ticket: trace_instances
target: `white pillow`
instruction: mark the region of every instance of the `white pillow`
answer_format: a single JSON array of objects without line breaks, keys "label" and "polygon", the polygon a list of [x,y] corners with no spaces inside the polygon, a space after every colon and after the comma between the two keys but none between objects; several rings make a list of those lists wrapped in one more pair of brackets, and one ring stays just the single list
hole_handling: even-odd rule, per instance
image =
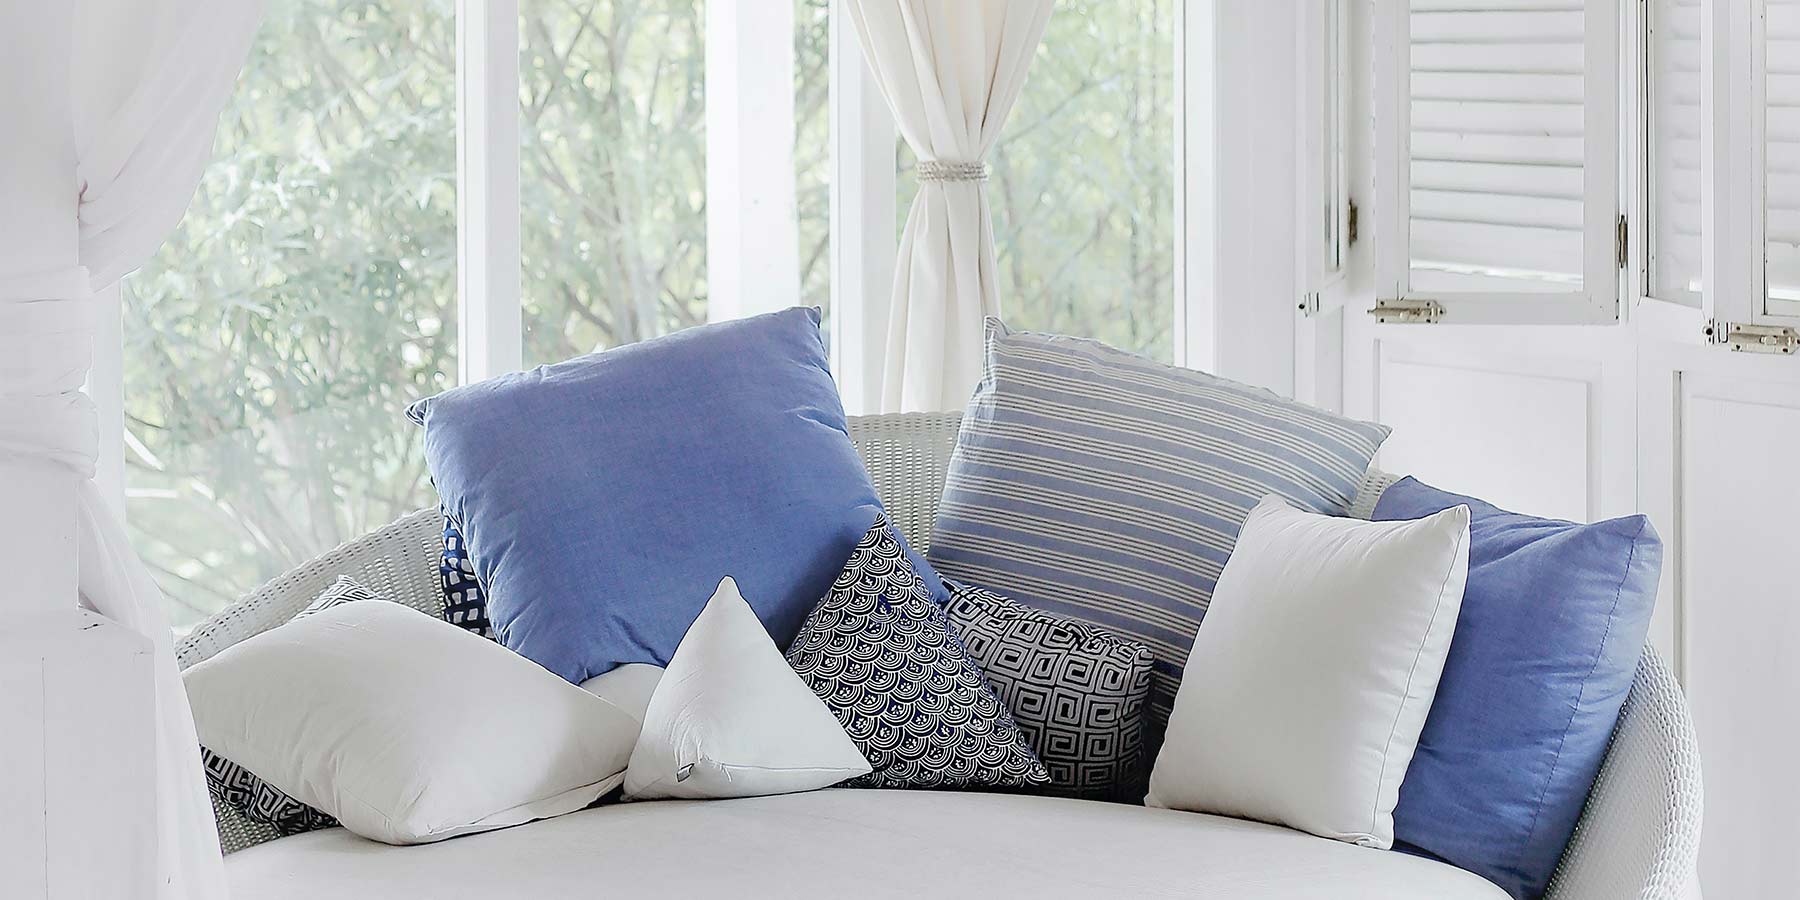
[{"label": "white pillow", "polygon": [[324,811],[361,836],[393,844],[425,843],[580,810],[620,783],[638,728],[632,717],[490,640],[396,603],[341,604],[250,638],[187,670],[184,678],[201,744],[300,801]]},{"label": "white pillow", "polygon": [[725,579],[682,639],[651,698],[625,780],[625,799],[746,797],[814,790],[871,772],[871,767],[833,714],[792,669],[730,577]]},{"label": "white pillow", "polygon": [[1398,792],[1434,696],[1459,612],[1468,566],[1468,508],[1461,505],[1412,522],[1366,522],[1299,511],[1271,495],[1251,511],[1224,568],[1193,645],[1150,785],[1146,805],[1262,820],[1365,846],[1391,848]]},{"label": "white pillow", "polygon": [[664,672],[662,667],[647,663],[634,663],[621,665],[581,683],[581,689],[611,703],[632,717],[641,726],[649,703]]}]

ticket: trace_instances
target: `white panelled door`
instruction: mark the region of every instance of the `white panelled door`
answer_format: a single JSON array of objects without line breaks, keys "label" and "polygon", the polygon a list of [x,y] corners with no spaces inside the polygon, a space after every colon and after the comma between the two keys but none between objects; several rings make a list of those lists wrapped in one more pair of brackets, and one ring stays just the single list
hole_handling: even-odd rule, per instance
[{"label": "white panelled door", "polygon": [[[1748,326],[1775,332],[1800,320],[1800,0],[1644,0],[1635,4],[1570,0],[1376,0],[1354,24],[1375,75],[1355,99],[1369,104],[1378,127],[1351,189],[1376,208],[1374,247],[1353,252],[1350,282],[1364,284],[1365,295],[1346,302],[1342,373],[1345,411],[1396,427],[1378,463],[1524,512],[1589,520],[1645,511],[1666,544],[1652,642],[1675,660],[1694,709],[1708,782],[1700,880],[1709,897],[1800,897],[1800,875],[1787,838],[1800,797],[1791,758],[1800,723],[1793,709],[1800,622],[1793,613],[1800,540],[1786,524],[1800,495],[1800,355],[1782,355],[1779,339],[1733,351],[1719,340]],[[1437,324],[1396,324],[1358,310],[1397,298],[1442,301]],[[1625,124],[1623,136],[1595,131],[1595,87],[1609,78]],[[1629,240],[1622,255],[1600,219],[1626,209]],[[1618,323],[1594,300],[1615,282],[1627,299]],[[1595,250],[1606,250],[1619,273],[1601,276]],[[1623,61],[1607,36],[1623,34]]]}]

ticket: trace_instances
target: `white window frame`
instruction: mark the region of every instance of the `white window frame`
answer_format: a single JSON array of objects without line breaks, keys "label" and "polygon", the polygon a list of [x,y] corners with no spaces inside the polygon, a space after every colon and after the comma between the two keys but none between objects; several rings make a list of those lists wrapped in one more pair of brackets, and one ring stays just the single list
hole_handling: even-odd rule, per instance
[{"label": "white window frame", "polygon": [[1763,0],[1718,0],[1705,9],[1702,31],[1702,123],[1706,132],[1702,155],[1703,236],[1702,303],[1709,336],[1720,341],[1729,325],[1800,326],[1800,304],[1767,296],[1766,235],[1766,4]]},{"label": "white window frame", "polygon": [[[1346,0],[1325,0],[1299,5],[1296,51],[1300,116],[1297,132],[1299,169],[1296,217],[1299,232],[1296,244],[1300,291],[1297,308],[1302,315],[1315,316],[1342,308],[1346,291],[1333,289],[1343,284],[1347,272],[1349,213],[1346,110],[1349,13]],[[1326,227],[1321,229],[1321,209]]]},{"label": "white window frame", "polygon": [[1527,292],[1421,292],[1410,287],[1410,2],[1384,0],[1373,5],[1374,59],[1373,92],[1375,171],[1376,300],[1436,301],[1443,309],[1440,321],[1447,324],[1607,324],[1620,320],[1616,230],[1619,213],[1619,112],[1620,108],[1619,23],[1617,0],[1585,0],[1584,115],[1583,283],[1579,291],[1549,293]]},{"label": "white window frame", "polygon": [[833,175],[830,190],[831,363],[847,414],[856,415],[880,409],[882,367],[897,255],[897,127],[879,87],[865,62],[844,0],[832,0],[829,27],[829,109]]},{"label": "white window frame", "polygon": [[457,183],[458,384],[467,384],[520,368],[523,353],[522,266],[520,179],[519,0],[459,0],[456,11]]}]

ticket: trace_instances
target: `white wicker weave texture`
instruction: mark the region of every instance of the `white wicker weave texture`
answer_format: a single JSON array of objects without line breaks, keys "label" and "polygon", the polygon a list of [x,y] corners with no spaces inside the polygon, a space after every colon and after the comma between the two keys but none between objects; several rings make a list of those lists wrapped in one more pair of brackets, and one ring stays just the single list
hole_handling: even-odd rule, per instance
[{"label": "white wicker weave texture", "polygon": [[[1701,787],[1698,751],[1684,699],[1670,669],[1650,650],[1639,667],[1606,760],[1547,896],[1548,900],[1677,900],[1694,880],[1701,820]],[[185,668],[243,639],[288,621],[339,575],[347,573],[378,594],[436,615],[444,605],[437,579],[442,524],[437,509],[421,510],[293,569],[203,623],[178,645],[177,656]],[[850,432],[894,524],[921,553],[926,552],[960,417],[955,414],[907,414],[850,419]],[[217,807],[223,850],[228,853],[278,837],[272,830]],[[1380,492],[1395,480],[1393,475],[1371,470],[1351,513],[1367,519]]]}]

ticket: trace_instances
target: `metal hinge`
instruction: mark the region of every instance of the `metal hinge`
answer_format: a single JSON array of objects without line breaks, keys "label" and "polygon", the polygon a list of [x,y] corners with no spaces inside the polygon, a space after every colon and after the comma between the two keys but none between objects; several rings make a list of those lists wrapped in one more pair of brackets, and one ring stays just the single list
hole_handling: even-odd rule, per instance
[{"label": "metal hinge", "polygon": [[1440,321],[1444,313],[1444,306],[1436,300],[1381,299],[1377,301],[1375,306],[1367,311],[1381,324],[1433,324]]},{"label": "metal hinge", "polygon": [[1318,314],[1322,307],[1322,298],[1320,292],[1309,292],[1302,295],[1298,304],[1298,308],[1302,315],[1310,317]]},{"label": "metal hinge", "polygon": [[1615,237],[1616,267],[1623,270],[1628,264],[1628,241],[1629,237],[1627,219],[1625,215],[1621,215],[1617,218]]},{"label": "metal hinge", "polygon": [[1706,327],[1705,333],[1710,343],[1726,346],[1734,352],[1747,352],[1771,354],[1794,355],[1800,347],[1800,333],[1791,327],[1780,326],[1750,325],[1709,321]]},{"label": "metal hinge", "polygon": [[1346,246],[1351,247],[1357,243],[1359,236],[1359,208],[1353,198],[1347,198],[1346,227]]}]

